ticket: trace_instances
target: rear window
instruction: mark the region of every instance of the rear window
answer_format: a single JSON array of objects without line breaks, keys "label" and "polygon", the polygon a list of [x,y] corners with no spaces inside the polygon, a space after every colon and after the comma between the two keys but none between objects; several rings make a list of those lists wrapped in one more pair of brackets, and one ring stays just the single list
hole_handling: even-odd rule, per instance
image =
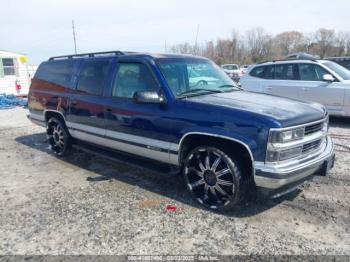
[{"label": "rear window", "polygon": [[67,87],[71,87],[71,81],[73,73],[73,70],[75,62],[74,60],[60,60],[56,61],[50,61],[42,63],[39,67],[35,75],[35,78],[41,80],[46,81],[59,85]]}]

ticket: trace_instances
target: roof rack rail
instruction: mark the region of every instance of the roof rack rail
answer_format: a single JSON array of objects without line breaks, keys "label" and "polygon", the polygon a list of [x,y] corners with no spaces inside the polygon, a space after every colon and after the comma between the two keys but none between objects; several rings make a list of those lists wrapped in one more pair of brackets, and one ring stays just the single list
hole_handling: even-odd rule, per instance
[{"label": "roof rack rail", "polygon": [[89,53],[75,54],[69,55],[57,56],[49,58],[49,60],[56,60],[68,58],[69,59],[80,57],[93,57],[101,55],[106,55],[110,54],[119,55],[123,55],[124,53],[120,51],[107,51],[103,52],[97,52]]},{"label": "roof rack rail", "polygon": [[286,58],[284,59],[279,59],[271,60],[267,60],[256,63],[257,64],[261,64],[270,62],[275,63],[273,62],[286,61],[301,60],[309,60],[315,62],[318,60],[311,58]]}]

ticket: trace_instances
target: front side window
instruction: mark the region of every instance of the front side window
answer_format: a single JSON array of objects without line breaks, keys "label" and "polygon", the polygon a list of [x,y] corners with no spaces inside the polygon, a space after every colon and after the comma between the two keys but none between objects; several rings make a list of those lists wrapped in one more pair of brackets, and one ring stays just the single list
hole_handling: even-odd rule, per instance
[{"label": "front side window", "polygon": [[322,81],[323,79],[323,75],[328,74],[330,73],[318,65],[312,64],[299,64],[299,70],[300,80],[305,81]]},{"label": "front side window", "polygon": [[210,93],[215,93],[226,92],[234,90],[239,90],[236,85],[227,75],[222,69],[212,62],[210,60],[194,58],[162,58],[157,60],[157,63],[161,71],[173,93],[177,97],[181,97],[199,95]]},{"label": "front side window", "polygon": [[139,63],[119,63],[118,70],[114,80],[113,87],[112,96],[117,97],[132,98],[136,92],[141,91],[159,91],[159,88],[152,74],[149,69],[145,64]]},{"label": "front side window", "polygon": [[261,66],[253,68],[251,72],[250,73],[251,76],[255,77],[262,78],[264,73],[265,67],[266,66]]},{"label": "front side window", "polygon": [[280,80],[296,80],[298,79],[297,74],[297,68],[295,64],[279,64],[275,66],[275,79]]},{"label": "front side window", "polygon": [[12,58],[2,58],[2,61],[4,73],[5,76],[15,75],[16,74],[15,71],[15,66],[14,59]]},{"label": "front side window", "polygon": [[83,65],[83,67],[80,74],[78,83],[77,88],[80,92],[91,95],[102,95],[108,72],[110,64],[110,60],[94,60],[92,61],[86,61]]}]

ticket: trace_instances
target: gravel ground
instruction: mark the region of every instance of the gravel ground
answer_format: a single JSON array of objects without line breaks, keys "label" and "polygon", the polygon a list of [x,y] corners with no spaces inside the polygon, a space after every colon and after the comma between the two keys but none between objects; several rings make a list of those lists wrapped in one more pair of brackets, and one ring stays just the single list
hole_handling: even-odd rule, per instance
[{"label": "gravel ground", "polygon": [[[26,118],[26,110],[19,108],[0,111],[0,255],[19,254],[68,254],[72,255],[83,254],[256,254],[350,254],[350,119],[332,119],[330,131],[336,144],[337,155],[335,167],[329,177],[316,177],[294,193],[276,200],[251,202],[230,213],[219,214],[203,209],[190,199],[177,177],[166,178],[77,150],[70,157],[60,159],[50,154],[45,139],[44,129],[29,122]],[[177,211],[166,211],[167,204],[177,205]]]}]

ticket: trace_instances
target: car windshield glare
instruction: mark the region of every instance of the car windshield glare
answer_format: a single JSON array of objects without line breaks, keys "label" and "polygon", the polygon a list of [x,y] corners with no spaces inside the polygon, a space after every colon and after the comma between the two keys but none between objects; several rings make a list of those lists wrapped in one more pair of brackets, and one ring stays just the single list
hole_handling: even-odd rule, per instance
[{"label": "car windshield glare", "polygon": [[[158,59],[157,63],[161,71],[173,93],[176,97],[181,97],[188,94],[195,95],[201,95],[209,93],[224,92],[232,90],[240,90],[237,86],[219,66],[209,60],[197,58],[190,58],[186,59],[182,58],[177,58],[167,59],[161,58],[163,59]],[[199,91],[203,90],[203,92]]]},{"label": "car windshield glare", "polygon": [[350,80],[350,70],[347,69],[334,62],[330,61],[326,61],[328,62],[324,62],[323,64],[330,69],[340,76],[343,80]]}]

